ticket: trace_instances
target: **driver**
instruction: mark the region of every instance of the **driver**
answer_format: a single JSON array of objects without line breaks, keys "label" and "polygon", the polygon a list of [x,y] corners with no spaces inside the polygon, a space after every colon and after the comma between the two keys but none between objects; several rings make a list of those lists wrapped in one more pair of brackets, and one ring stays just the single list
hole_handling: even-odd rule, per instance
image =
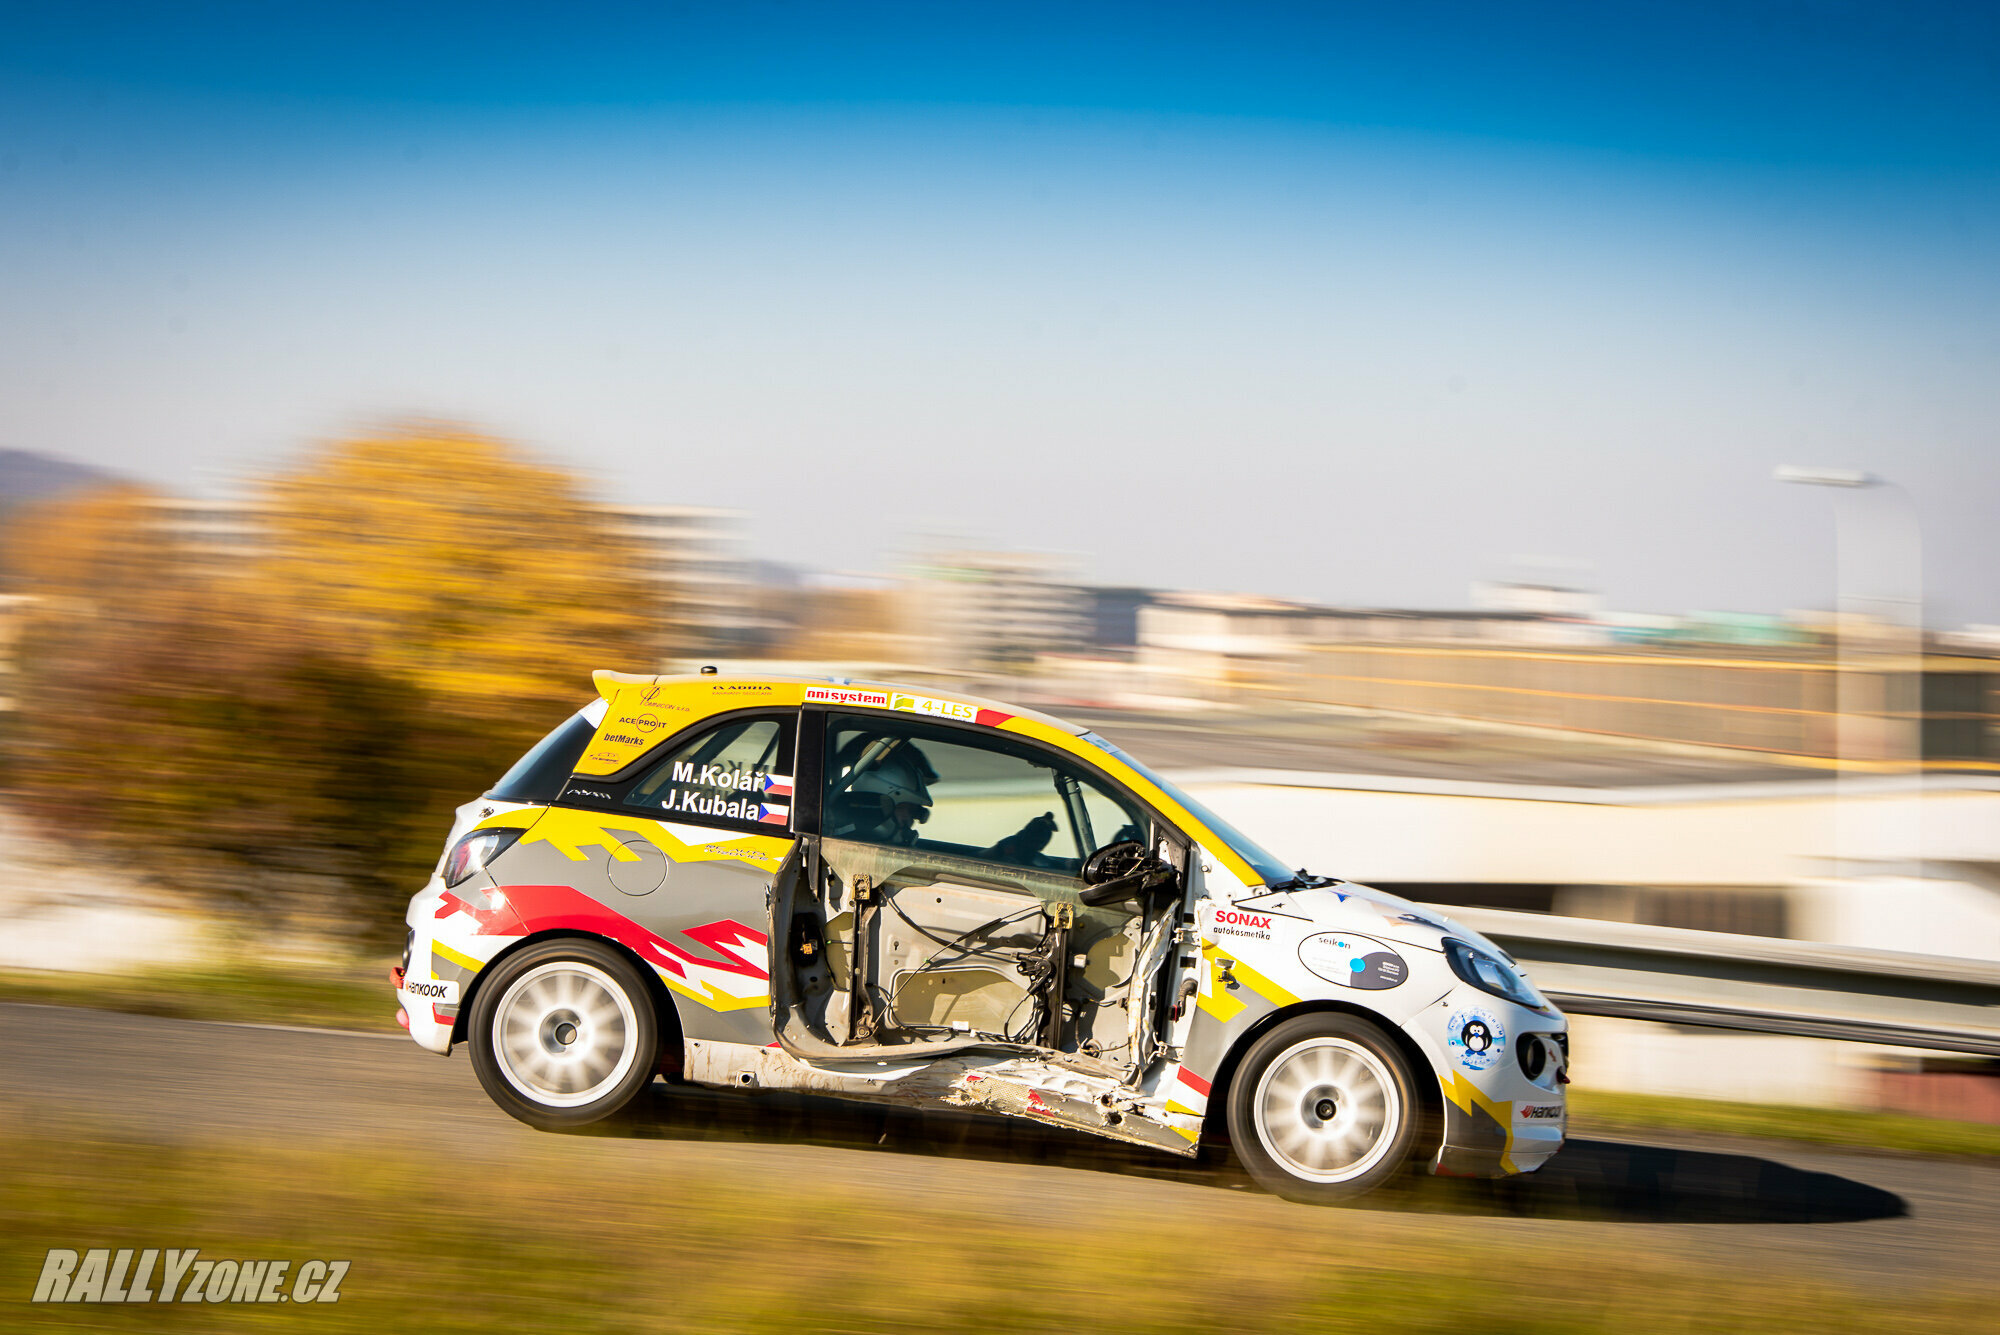
[{"label": "driver", "polygon": [[829,833],[836,837],[902,846],[914,844],[918,826],[929,818],[932,802],[929,785],[939,777],[928,759],[914,741],[899,737],[879,737],[850,744],[836,760],[836,766],[847,769],[848,778],[844,788],[832,798],[828,811]]}]

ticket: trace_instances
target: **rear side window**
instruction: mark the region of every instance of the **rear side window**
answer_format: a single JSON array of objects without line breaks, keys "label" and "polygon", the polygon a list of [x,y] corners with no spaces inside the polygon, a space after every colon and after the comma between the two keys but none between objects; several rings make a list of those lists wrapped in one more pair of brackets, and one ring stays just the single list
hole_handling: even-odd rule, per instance
[{"label": "rear side window", "polygon": [[518,761],[485,796],[502,801],[537,803],[550,803],[556,799],[596,731],[598,721],[589,716],[594,712],[601,718],[602,709],[588,709],[573,716],[550,732]]},{"label": "rear side window", "polygon": [[758,829],[767,832],[781,832],[789,825],[793,786],[794,724],[791,715],[733,719],[676,748],[635,783],[625,795],[623,804],[662,819]]}]

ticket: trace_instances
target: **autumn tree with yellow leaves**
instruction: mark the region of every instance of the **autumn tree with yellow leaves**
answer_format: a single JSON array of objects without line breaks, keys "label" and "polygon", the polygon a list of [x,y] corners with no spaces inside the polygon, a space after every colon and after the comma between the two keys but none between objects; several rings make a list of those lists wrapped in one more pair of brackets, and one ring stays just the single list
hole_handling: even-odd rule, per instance
[{"label": "autumn tree with yellow leaves", "polygon": [[381,671],[431,681],[448,694],[480,698],[531,698],[574,694],[584,663],[630,662],[643,652],[652,626],[632,558],[565,474],[533,462],[500,441],[435,427],[339,442],[267,484],[273,545],[261,572],[274,595],[304,618],[346,638],[356,652]]},{"label": "autumn tree with yellow leaves", "polygon": [[3,555],[13,591],[33,597],[15,652],[14,697],[4,736],[5,781],[17,806],[127,859],[135,873],[230,903],[248,915],[381,940],[400,939],[401,906],[435,861],[451,808],[483,791],[534,739],[586,699],[593,666],[644,667],[653,623],[625,552],[568,478],[499,440],[428,426],[333,443],[263,484],[261,546],[224,566],[182,560],[146,494],[132,489],[104,490],[43,505],[9,522]]}]

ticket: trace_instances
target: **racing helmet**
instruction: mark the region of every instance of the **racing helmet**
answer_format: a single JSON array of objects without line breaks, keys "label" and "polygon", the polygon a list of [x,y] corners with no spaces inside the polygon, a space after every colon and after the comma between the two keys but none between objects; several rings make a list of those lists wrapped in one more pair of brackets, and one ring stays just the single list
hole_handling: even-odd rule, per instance
[{"label": "racing helmet", "polygon": [[846,785],[832,805],[836,831],[856,837],[902,843],[914,839],[916,825],[927,820],[933,803],[928,785],[939,777],[926,756],[908,738],[884,737],[871,740],[855,758]]}]

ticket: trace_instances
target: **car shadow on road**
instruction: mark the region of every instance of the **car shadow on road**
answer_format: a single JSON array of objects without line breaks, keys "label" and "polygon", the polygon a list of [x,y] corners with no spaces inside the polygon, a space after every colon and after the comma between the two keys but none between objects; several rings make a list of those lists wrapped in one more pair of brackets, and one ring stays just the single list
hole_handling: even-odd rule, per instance
[{"label": "car shadow on road", "polygon": [[[1802,1170],[1756,1155],[1683,1149],[1621,1141],[1577,1139],[1535,1174],[1488,1182],[1414,1175],[1373,1194],[1354,1207],[1410,1213],[1472,1214],[1630,1222],[1785,1224],[1841,1223],[1904,1216],[1908,1205],[1895,1193],[1835,1174]],[[877,1106],[784,1092],[749,1095],[657,1083],[623,1115],[570,1134],[720,1143],[808,1144],[848,1150],[1015,1163],[1179,1182],[1220,1190],[1258,1191],[1224,1145],[1208,1145],[1192,1160],[1014,1118]]]}]

